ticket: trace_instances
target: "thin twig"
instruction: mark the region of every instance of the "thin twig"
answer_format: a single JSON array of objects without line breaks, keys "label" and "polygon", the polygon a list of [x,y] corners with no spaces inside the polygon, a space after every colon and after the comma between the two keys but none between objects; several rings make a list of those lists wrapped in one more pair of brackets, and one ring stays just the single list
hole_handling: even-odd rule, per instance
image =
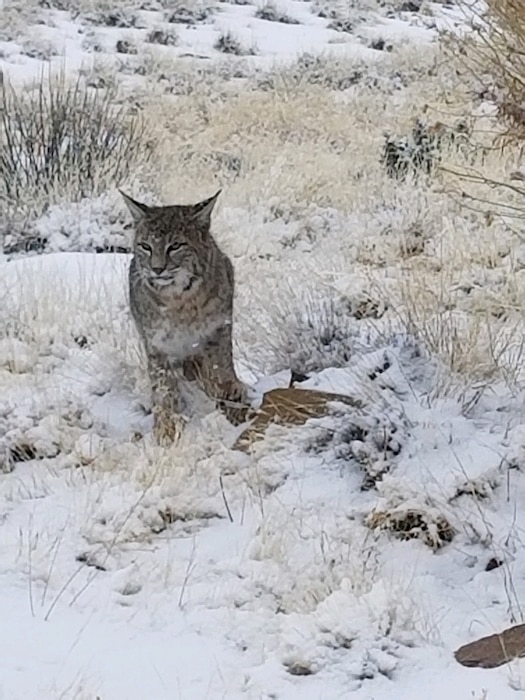
[{"label": "thin twig", "polygon": [[219,477],[219,481],[223,500],[229,519],[232,524],[234,521],[226,496],[224,487],[223,478],[221,474]]},{"label": "thin twig", "polygon": [[188,562],[178,601],[178,605],[179,609],[183,609],[183,600],[186,588],[190,578],[191,574],[195,567],[196,538],[193,539],[192,550]]}]

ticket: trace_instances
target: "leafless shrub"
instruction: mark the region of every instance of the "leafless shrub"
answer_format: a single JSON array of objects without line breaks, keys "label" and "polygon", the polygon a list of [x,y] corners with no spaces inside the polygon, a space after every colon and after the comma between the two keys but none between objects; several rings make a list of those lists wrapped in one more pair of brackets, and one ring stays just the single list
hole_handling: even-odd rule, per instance
[{"label": "leafless shrub", "polygon": [[178,34],[173,30],[171,28],[167,30],[161,27],[150,31],[147,36],[147,42],[149,43],[162,45],[167,46],[177,46],[179,39]]},{"label": "leafless shrub", "polygon": [[268,21],[272,21],[287,24],[299,24],[299,21],[288,14],[276,6],[273,2],[269,1],[256,10],[255,16],[256,18]]},{"label": "leafless shrub", "polygon": [[81,78],[69,84],[63,76],[53,79],[42,78],[33,90],[19,89],[4,83],[0,84],[0,136],[2,148],[0,155],[0,200],[16,206],[40,196],[55,200],[67,197],[75,199],[100,194],[107,185],[108,180],[115,182],[123,179],[138,163],[150,157],[145,137],[145,125],[140,117],[131,115],[127,108],[116,104],[114,90],[96,90],[88,88]]},{"label": "leafless shrub", "polygon": [[214,9],[213,5],[206,1],[198,0],[195,3],[188,0],[177,0],[174,4],[170,4],[165,17],[167,22],[178,24],[188,24],[192,25],[209,21],[214,13]]},{"label": "leafless shrub", "polygon": [[229,31],[220,35],[214,45],[214,48],[222,53],[239,56],[255,55],[254,47],[246,47]]},{"label": "leafless shrub", "polygon": [[505,137],[506,141],[521,141],[525,136],[525,5],[519,0],[487,0],[486,4],[480,6],[470,0],[463,0],[462,7],[469,16],[472,30],[468,36],[451,37],[452,48],[461,65],[477,85],[480,97],[493,102],[497,110],[497,115],[506,130]]}]

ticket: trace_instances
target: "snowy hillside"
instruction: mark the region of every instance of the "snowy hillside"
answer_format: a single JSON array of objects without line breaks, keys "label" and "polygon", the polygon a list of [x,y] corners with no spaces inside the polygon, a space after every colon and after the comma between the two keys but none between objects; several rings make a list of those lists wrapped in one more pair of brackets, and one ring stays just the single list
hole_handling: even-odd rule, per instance
[{"label": "snowy hillside", "polygon": [[[521,368],[525,256],[519,224],[493,213],[478,180],[461,187],[453,175],[465,165],[503,180],[522,164],[483,143],[492,115],[490,104],[463,84],[437,43],[438,30],[463,28],[464,16],[456,4],[373,0],[183,1],[119,2],[4,0],[0,22],[0,62],[8,104],[2,123],[31,112],[71,80],[88,95],[83,110],[68,111],[80,129],[90,114],[101,114],[100,135],[121,134],[126,164],[101,149],[88,167],[80,142],[52,152],[63,169],[43,171],[49,157],[27,144],[48,125],[22,140],[9,182],[2,171],[0,310],[0,700],[420,700],[503,700],[525,696],[524,661],[516,660],[492,670],[465,668],[453,658],[458,646],[522,621],[525,584],[524,528],[525,398]],[[212,230],[236,266],[235,348],[238,373],[259,393],[290,384],[293,369],[298,385],[350,396],[356,405],[335,404],[331,414],[298,427],[272,426],[247,452],[232,448],[239,434],[201,395],[193,395],[193,414],[180,443],[168,449],[154,445],[145,359],[128,311],[126,279],[132,228],[117,187],[150,201],[180,204],[208,196],[223,187]]]}]

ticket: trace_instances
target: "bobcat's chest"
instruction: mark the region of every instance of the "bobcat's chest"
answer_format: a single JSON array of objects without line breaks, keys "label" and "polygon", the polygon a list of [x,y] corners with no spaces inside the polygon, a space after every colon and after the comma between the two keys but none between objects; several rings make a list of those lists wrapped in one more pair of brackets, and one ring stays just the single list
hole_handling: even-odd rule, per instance
[{"label": "bobcat's chest", "polygon": [[221,326],[225,325],[224,319],[212,321],[208,320],[195,321],[190,324],[183,325],[170,322],[166,319],[159,319],[158,323],[152,323],[147,333],[148,343],[152,349],[166,356],[176,363],[198,354]]}]

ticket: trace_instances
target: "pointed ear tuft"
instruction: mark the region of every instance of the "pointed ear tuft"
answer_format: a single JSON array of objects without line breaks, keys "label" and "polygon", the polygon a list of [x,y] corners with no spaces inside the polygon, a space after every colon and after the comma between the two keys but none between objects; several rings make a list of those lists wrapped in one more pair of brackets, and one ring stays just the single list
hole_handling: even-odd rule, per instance
[{"label": "pointed ear tuft", "polygon": [[215,195],[194,205],[193,208],[193,217],[194,219],[202,222],[209,223],[211,216],[211,214],[215,206],[217,200],[222,191],[223,190],[218,190]]},{"label": "pointed ear tuft", "polygon": [[144,218],[145,214],[148,212],[148,208],[146,205],[139,202],[133,199],[119,189],[119,191],[123,198],[133,218],[137,222]]}]

